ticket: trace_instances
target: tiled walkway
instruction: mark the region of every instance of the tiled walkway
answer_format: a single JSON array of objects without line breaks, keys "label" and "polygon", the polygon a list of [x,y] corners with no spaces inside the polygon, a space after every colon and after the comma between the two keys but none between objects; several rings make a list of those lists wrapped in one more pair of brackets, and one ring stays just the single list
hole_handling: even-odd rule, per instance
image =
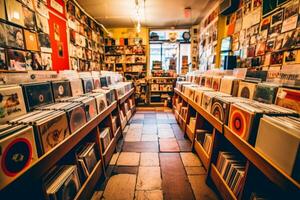
[{"label": "tiled walkway", "polygon": [[106,181],[102,184],[94,194],[93,199],[118,200],[159,200],[163,199],[168,200],[188,200],[197,199],[201,200],[212,199],[217,199],[217,197],[211,189],[205,184],[206,172],[197,156],[191,152],[191,143],[183,137],[183,133],[177,124],[173,114],[170,110],[150,111],[139,110],[133,117],[129,125],[125,130],[124,137],[119,143],[117,151],[114,155],[106,172],[108,177]]}]

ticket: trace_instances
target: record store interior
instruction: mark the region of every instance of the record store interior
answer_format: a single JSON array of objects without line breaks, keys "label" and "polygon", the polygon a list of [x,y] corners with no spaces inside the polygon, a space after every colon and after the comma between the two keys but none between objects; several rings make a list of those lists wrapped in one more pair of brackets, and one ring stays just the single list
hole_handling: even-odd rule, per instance
[{"label": "record store interior", "polygon": [[210,200],[300,200],[300,0],[0,0],[0,200]]}]

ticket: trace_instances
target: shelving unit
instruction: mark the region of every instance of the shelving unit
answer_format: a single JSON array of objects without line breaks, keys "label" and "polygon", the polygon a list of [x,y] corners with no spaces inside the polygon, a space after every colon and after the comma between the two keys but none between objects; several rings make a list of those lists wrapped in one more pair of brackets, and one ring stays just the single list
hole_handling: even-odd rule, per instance
[{"label": "shelving unit", "polygon": [[[259,151],[236,135],[225,125],[200,106],[198,105],[192,100],[188,98],[181,92],[177,89],[174,89],[175,92],[173,101],[174,103],[178,97],[178,102],[182,102],[188,105],[188,109],[194,109],[200,117],[205,120],[206,127],[211,127],[212,129],[213,146],[211,155],[208,155],[201,144],[193,137],[194,134],[185,123],[186,127],[182,127],[180,122],[181,118],[174,104],[173,108],[173,112],[179,115],[176,119],[182,129],[190,140],[194,138],[193,147],[201,160],[204,166],[208,171],[207,182],[211,181],[217,188],[223,199],[243,199],[245,194],[243,190],[249,190],[253,181],[248,181],[251,177],[247,172],[251,169],[255,174],[260,173],[270,182],[280,190],[280,194],[286,195],[286,197],[300,197],[300,184],[280,169],[263,155]],[[244,183],[242,185],[242,192],[237,198],[222,177],[215,166],[219,151],[223,148],[228,145],[232,148],[240,153],[247,160]],[[188,117],[186,120],[188,123],[190,115],[188,113]],[[256,184],[259,183],[259,180],[255,180]],[[247,198],[249,195],[249,191],[247,191]]]},{"label": "shelving unit", "polygon": [[[0,197],[8,197],[11,199],[19,199],[25,195],[29,199],[44,199],[43,188],[43,181],[44,177],[53,167],[62,163],[69,162],[67,158],[71,156],[72,158],[73,151],[79,143],[88,139],[92,139],[95,143],[99,160],[92,171],[82,185],[75,198],[73,199],[88,199],[92,196],[95,187],[101,176],[105,174],[104,169],[109,163],[116,148],[117,142],[122,136],[122,131],[119,117],[118,115],[120,107],[124,102],[134,98],[134,89],[132,89],[121,98],[108,106],[105,110],[98,114],[95,118],[88,122],[81,128],[72,134],[63,141],[41,157],[36,162],[23,172],[12,182],[0,191]],[[104,123],[107,126],[112,130],[112,115],[117,115],[117,129],[113,135],[111,142],[104,153],[100,141],[100,134],[99,125]],[[23,183],[32,183],[25,186]],[[134,107],[132,112],[135,113],[135,105]]]},{"label": "shelving unit", "polygon": [[176,78],[170,77],[152,77],[148,79],[149,89],[149,104],[156,105],[164,105],[164,101],[169,99],[168,98],[173,98],[175,84],[176,82]]}]

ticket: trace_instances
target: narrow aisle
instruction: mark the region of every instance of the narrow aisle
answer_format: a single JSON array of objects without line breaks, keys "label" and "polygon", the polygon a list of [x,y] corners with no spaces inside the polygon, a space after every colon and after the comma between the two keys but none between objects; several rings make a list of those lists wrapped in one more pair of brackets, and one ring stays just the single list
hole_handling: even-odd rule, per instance
[{"label": "narrow aisle", "polygon": [[177,123],[171,110],[141,110],[136,112],[131,121],[125,130],[124,137],[119,143],[117,150],[112,159],[109,166],[106,171],[108,177],[95,193],[92,199],[119,200],[142,200],[146,199],[153,200],[172,200],[176,199],[180,200],[205,199],[217,199],[217,197],[211,189],[205,184],[206,172],[196,154],[191,152],[191,142],[183,137],[184,135]]}]

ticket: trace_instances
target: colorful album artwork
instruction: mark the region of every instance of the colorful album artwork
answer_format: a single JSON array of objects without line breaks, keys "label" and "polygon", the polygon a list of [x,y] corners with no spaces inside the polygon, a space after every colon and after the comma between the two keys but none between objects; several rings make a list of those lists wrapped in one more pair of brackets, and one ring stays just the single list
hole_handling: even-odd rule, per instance
[{"label": "colorful album artwork", "polygon": [[13,23],[17,24],[21,26],[24,26],[24,21],[22,5],[21,3],[15,0],[7,0],[6,2],[6,6],[8,21],[12,22]]},{"label": "colorful album artwork", "polygon": [[296,1],[291,1],[291,4],[289,4],[285,7],[284,12],[284,19],[282,27],[282,33],[295,29],[297,26],[298,18],[299,2],[298,0]]},{"label": "colorful album artwork", "polygon": [[29,51],[27,51],[25,56],[26,62],[26,70],[32,70],[33,61],[32,58],[32,53]]},{"label": "colorful album artwork", "polygon": [[265,53],[266,46],[266,42],[265,41],[261,41],[257,43],[256,50],[256,55],[258,56],[266,54]]},{"label": "colorful album artwork", "polygon": [[282,64],[283,62],[283,52],[273,52],[275,53],[271,53],[271,59],[270,64],[273,65]]},{"label": "colorful album artwork", "polygon": [[43,69],[46,70],[52,70],[52,59],[51,54],[47,53],[41,53],[41,64]]},{"label": "colorful album artwork", "polygon": [[24,23],[25,28],[29,29],[36,30],[36,24],[35,13],[29,9],[27,7],[23,6]]},{"label": "colorful album artwork", "polygon": [[7,42],[7,25],[4,23],[0,22],[0,46],[6,46]]},{"label": "colorful album artwork", "polygon": [[288,32],[284,34],[284,40],[283,38],[282,48],[285,49],[289,49],[293,47],[297,47],[297,43],[299,42],[299,32],[298,30],[295,30]]},{"label": "colorful album artwork", "polygon": [[40,52],[36,52],[34,53],[33,54],[33,62],[32,66],[33,70],[45,70],[43,66],[42,65],[42,61],[41,54]]},{"label": "colorful album artwork", "polygon": [[38,41],[36,32],[32,32],[28,30],[25,29],[24,32],[26,47],[27,50],[34,51],[39,51]]},{"label": "colorful album artwork", "polygon": [[7,50],[8,64],[8,70],[25,71],[26,69],[26,52],[21,50],[9,49]]},{"label": "colorful album artwork", "polygon": [[10,25],[6,25],[7,29],[7,46],[15,48],[19,48],[24,49],[25,45],[24,44],[23,29],[15,26]]},{"label": "colorful album artwork", "polygon": [[41,15],[37,14],[36,15],[37,28],[38,32],[43,32],[47,34],[49,34],[49,26],[48,19],[45,17]]},{"label": "colorful album artwork", "polygon": [[283,63],[286,64],[295,64],[300,63],[300,53],[299,55],[300,51],[298,50],[293,50],[289,51],[285,51],[284,54],[284,59]]},{"label": "colorful album artwork", "polygon": [[299,114],[300,112],[300,94],[299,90],[295,90],[286,88],[279,88],[278,93],[277,91],[276,103],[275,101],[276,105],[278,105],[287,108],[297,111]]},{"label": "colorful album artwork", "polygon": [[44,52],[48,53],[52,53],[51,45],[50,42],[49,35],[44,33],[38,33],[39,42],[41,51]]},{"label": "colorful album artwork", "polygon": [[5,49],[4,48],[0,48],[0,70],[7,70],[8,68],[7,67],[6,56]]}]

